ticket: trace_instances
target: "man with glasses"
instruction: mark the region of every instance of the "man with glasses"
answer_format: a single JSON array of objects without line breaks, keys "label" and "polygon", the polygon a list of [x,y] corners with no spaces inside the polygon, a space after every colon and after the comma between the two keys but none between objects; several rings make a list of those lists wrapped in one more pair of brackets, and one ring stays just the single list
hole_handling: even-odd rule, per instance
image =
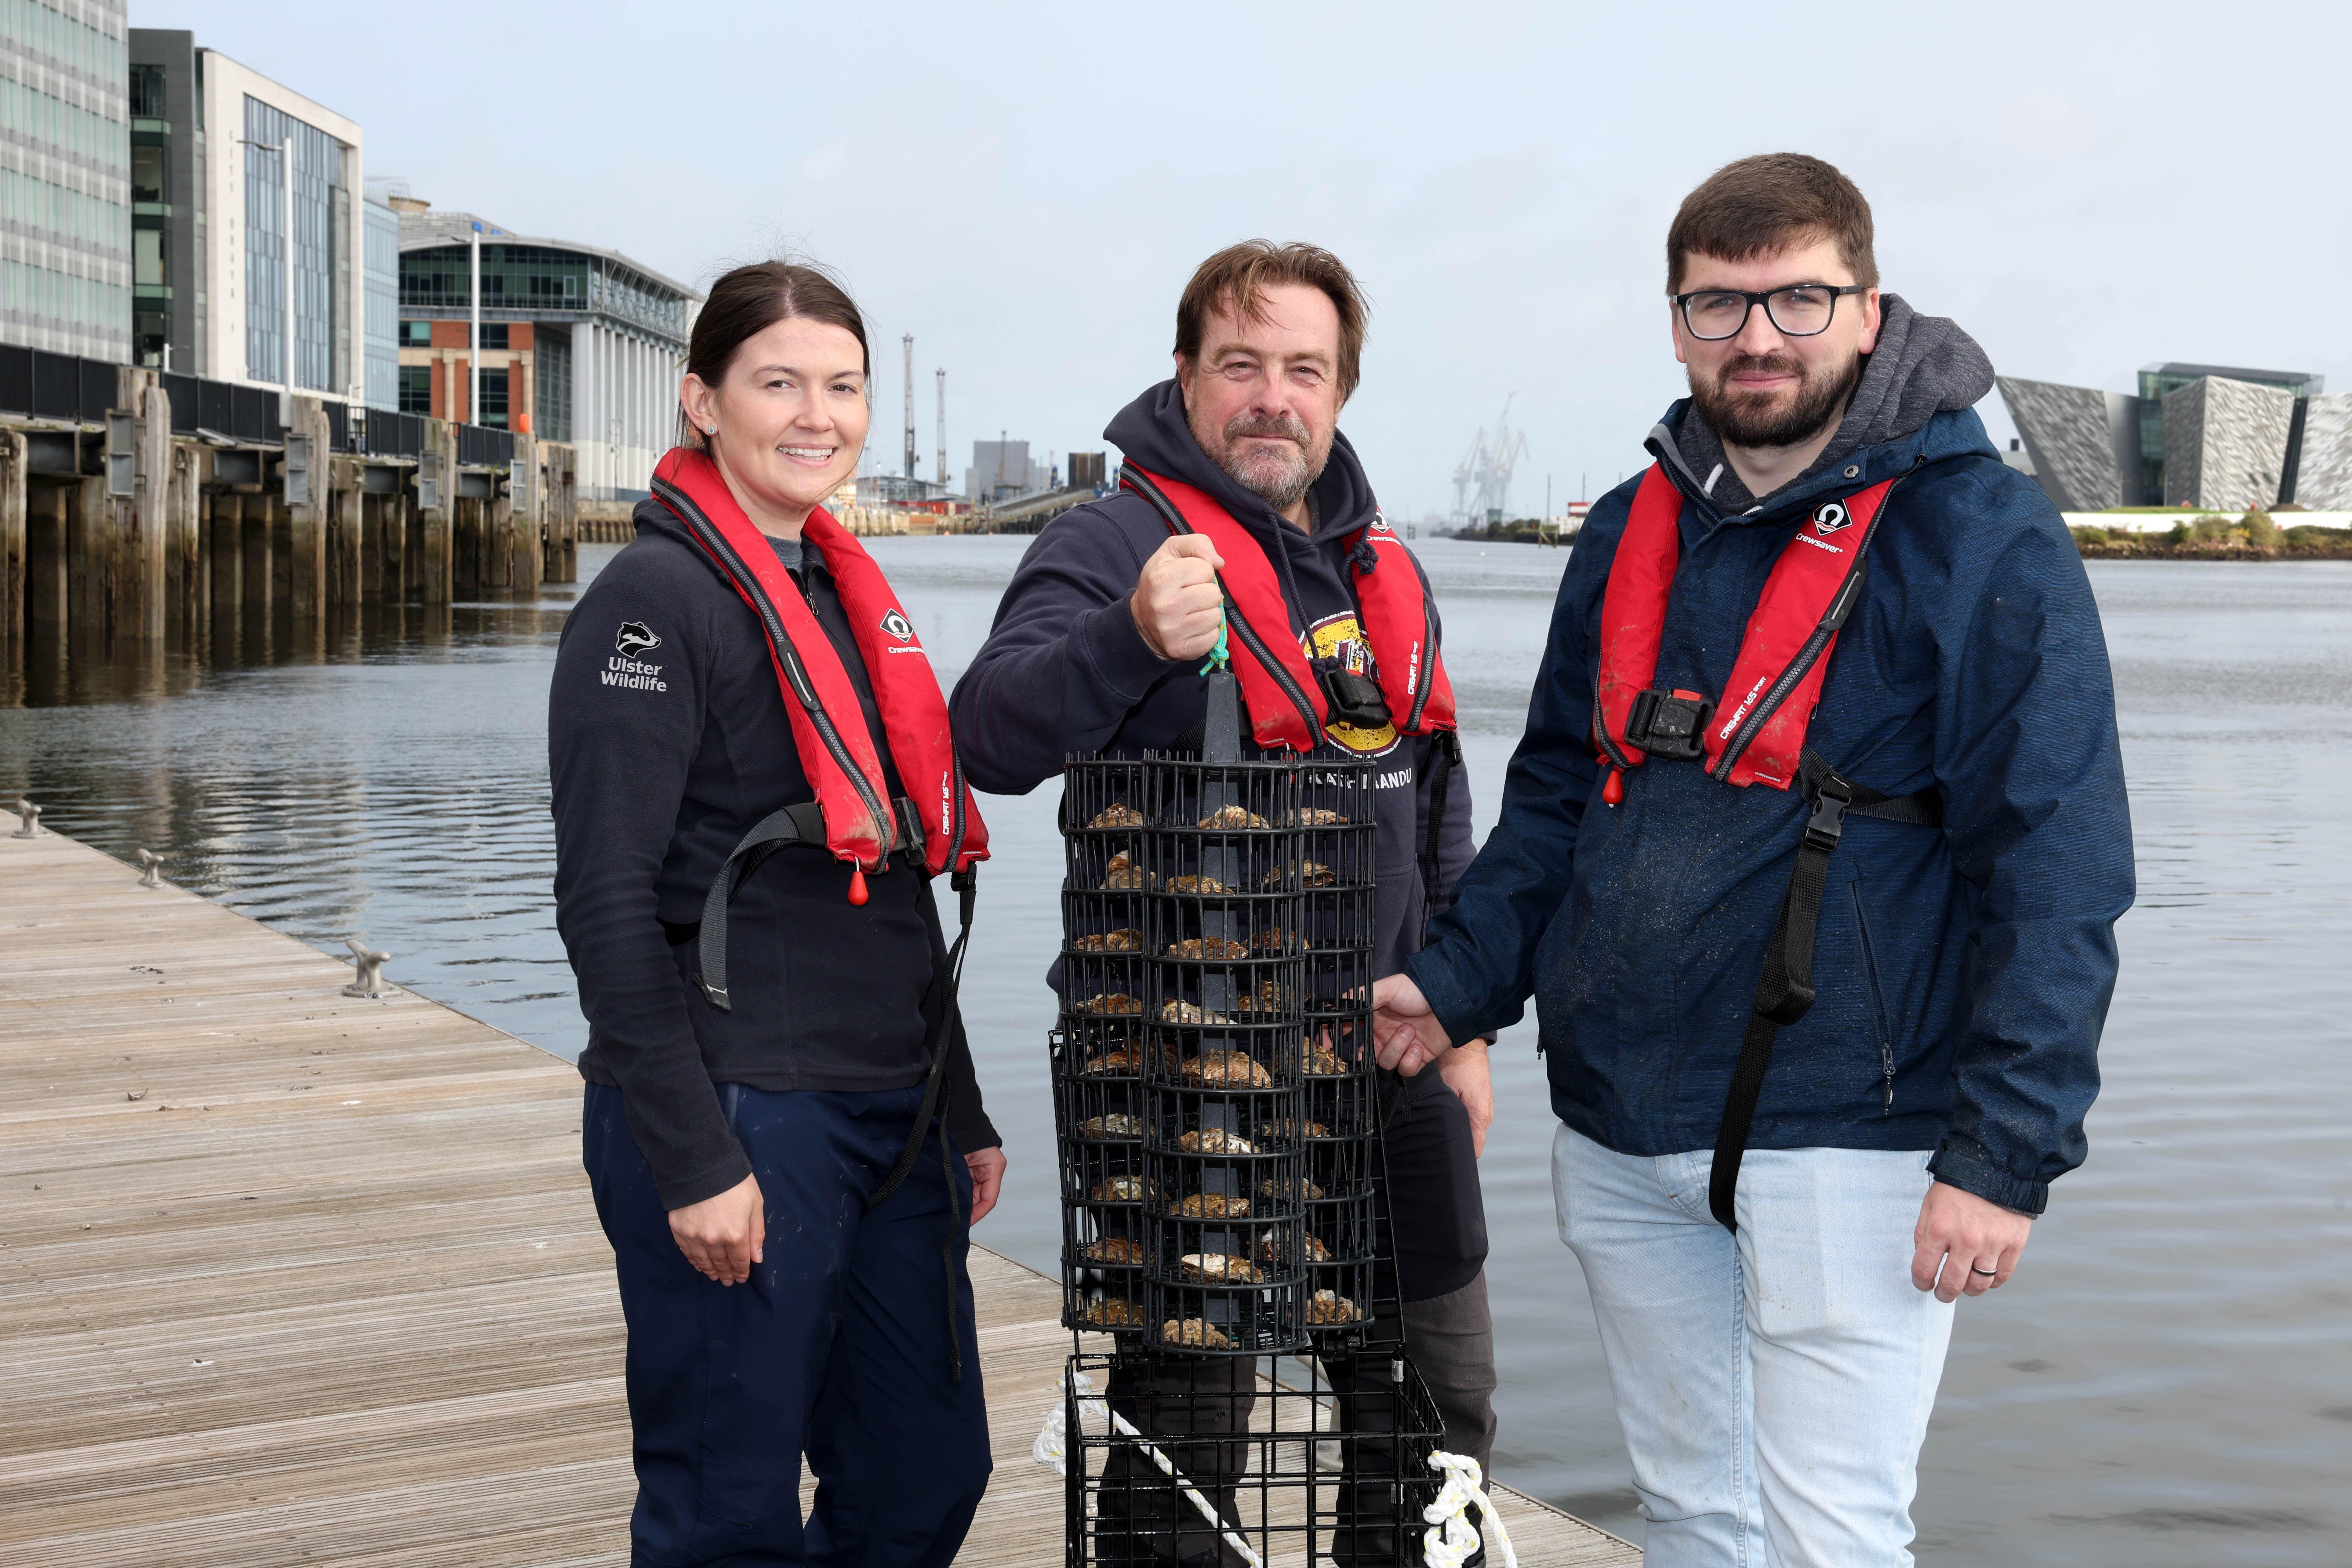
[{"label": "man with glasses", "polygon": [[2112,925],[2133,899],[2133,867],[2108,666],[2086,574],[2055,510],[2032,481],[2004,467],[1970,407],[1991,388],[1991,365],[1966,333],[1878,291],[1869,205],[1821,160],[1782,153],[1730,163],[1688,195],[1667,236],[1669,325],[1692,392],[1648,436],[1654,468],[1594,506],[1568,568],[1496,827],[1404,974],[1379,984],[1381,1059],[1414,1072],[1537,1004],[1557,1115],[1552,1173],[1559,1226],[1587,1277],[1656,1564],[1907,1564],[1917,1458],[1953,1323],[1953,1301],[2007,1283],[2055,1177],[2079,1164],[2116,957]]}]

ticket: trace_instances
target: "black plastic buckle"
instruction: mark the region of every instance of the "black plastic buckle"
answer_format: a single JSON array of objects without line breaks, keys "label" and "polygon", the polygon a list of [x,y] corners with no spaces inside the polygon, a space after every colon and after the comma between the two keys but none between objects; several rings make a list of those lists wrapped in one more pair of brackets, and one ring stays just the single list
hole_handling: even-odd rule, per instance
[{"label": "black plastic buckle", "polygon": [[1626,720],[1626,738],[1630,743],[1651,755],[1669,760],[1697,760],[1705,755],[1704,733],[1715,705],[1710,701],[1688,692],[1649,689],[1637,693]]},{"label": "black plastic buckle", "polygon": [[1851,803],[1851,796],[1834,792],[1826,780],[1814,800],[1812,813],[1806,825],[1804,841],[1807,847],[1827,852],[1834,850],[1842,837],[1843,817]]},{"label": "black plastic buckle", "polygon": [[926,857],[926,839],[921,814],[912,799],[901,796],[894,802],[902,848],[908,852],[911,861],[920,863]]},{"label": "black plastic buckle", "polygon": [[1318,665],[1316,672],[1327,700],[1328,721],[1360,730],[1377,729],[1391,722],[1391,715],[1379,684],[1339,664]]}]

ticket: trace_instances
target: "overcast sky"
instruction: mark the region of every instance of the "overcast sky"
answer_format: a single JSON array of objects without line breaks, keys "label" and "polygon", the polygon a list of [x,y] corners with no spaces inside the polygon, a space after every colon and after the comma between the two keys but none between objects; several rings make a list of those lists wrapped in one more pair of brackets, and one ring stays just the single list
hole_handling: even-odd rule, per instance
[{"label": "overcast sky", "polygon": [[[1680,196],[1722,162],[1758,151],[1803,150],[1837,163],[1874,202],[1885,287],[1975,333],[2003,374],[2131,391],[2136,369],[2161,358],[2313,371],[2352,391],[2345,73],[2352,34],[2342,5],[672,5],[406,1],[394,9],[246,0],[131,0],[134,26],[174,26],[361,122],[368,173],[405,176],[416,195],[529,233],[613,247],[698,285],[731,262],[796,250],[839,268],[866,310],[877,353],[877,447],[898,449],[901,332],[916,334],[919,447],[928,477],[935,451],[932,370],[946,367],[950,474],[1002,428],[1043,452],[1097,449],[1108,416],[1168,370],[1175,298],[1202,255],[1245,236],[1308,240],[1334,248],[1361,277],[1374,306],[1362,387],[1342,418],[1391,513],[1410,518],[1452,506],[1454,467],[1508,396],[1530,453],[1512,492],[1515,513],[1606,487],[1642,463],[1641,437],[1683,384],[1665,336],[1662,236]],[[1996,394],[1981,409],[2002,445],[2011,431]]]}]

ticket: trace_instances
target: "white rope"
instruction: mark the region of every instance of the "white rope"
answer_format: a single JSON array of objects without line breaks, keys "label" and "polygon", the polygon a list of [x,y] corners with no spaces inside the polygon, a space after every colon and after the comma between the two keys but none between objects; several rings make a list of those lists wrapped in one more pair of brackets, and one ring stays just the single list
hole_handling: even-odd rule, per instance
[{"label": "white rope", "polygon": [[1431,1455],[1427,1463],[1446,1478],[1438,1497],[1423,1510],[1423,1518],[1432,1527],[1423,1533],[1423,1562],[1426,1568],[1461,1568],[1481,1545],[1479,1534],[1465,1517],[1467,1507],[1475,1503],[1494,1530],[1504,1568],[1517,1568],[1517,1560],[1507,1531],[1491,1500],[1480,1488],[1481,1469],[1475,1459],[1438,1450]]},{"label": "white rope", "polygon": [[[1481,1489],[1482,1471],[1476,1460],[1440,1450],[1432,1453],[1427,1463],[1445,1478],[1438,1497],[1424,1510],[1423,1558],[1425,1568],[1461,1568],[1483,1543],[1465,1516],[1467,1508],[1475,1503],[1494,1530],[1504,1568],[1517,1568],[1517,1559],[1506,1529],[1489,1497]],[[1061,1385],[1066,1393],[1075,1385],[1082,1413],[1106,1419],[1114,1429],[1133,1439],[1162,1472],[1175,1481],[1182,1493],[1251,1568],[1265,1568],[1259,1554],[1238,1534],[1227,1526],[1213,1504],[1181,1473],[1160,1449],[1097,1394],[1087,1373],[1066,1372]],[[1067,1402],[1056,1400],[1032,1447],[1033,1460],[1067,1477]]]},{"label": "white rope", "polygon": [[[1091,1381],[1085,1373],[1066,1373],[1061,1385],[1066,1393],[1074,1384],[1082,1412],[1107,1418],[1115,1429],[1138,1441],[1142,1452],[1176,1483],[1182,1493],[1250,1568],[1265,1568],[1261,1556],[1237,1533],[1227,1526],[1213,1505],[1181,1473],[1157,1446],[1144,1439],[1142,1434],[1096,1394]],[[1066,1403],[1057,1400],[1033,1446],[1033,1458],[1039,1463],[1052,1467],[1058,1475],[1066,1476],[1067,1435]]]}]

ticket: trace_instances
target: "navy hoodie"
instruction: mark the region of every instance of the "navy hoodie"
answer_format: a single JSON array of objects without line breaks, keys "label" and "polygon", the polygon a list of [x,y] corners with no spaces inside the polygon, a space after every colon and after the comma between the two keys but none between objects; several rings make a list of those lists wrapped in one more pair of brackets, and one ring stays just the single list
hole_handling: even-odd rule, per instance
[{"label": "navy hoodie", "polygon": [[[1141,496],[1121,490],[1063,514],[1041,531],[1006,589],[989,638],[955,689],[951,713],[967,778],[976,789],[1020,795],[1059,774],[1069,752],[1129,755],[1172,747],[1204,720],[1206,692],[1198,660],[1164,661],[1142,640],[1127,602],[1145,563],[1170,535],[1161,517]],[[1176,381],[1150,388],[1111,420],[1104,437],[1142,468],[1196,486],[1214,498],[1269,551],[1288,557],[1293,632],[1313,654],[1340,656],[1368,677],[1374,669],[1361,638],[1348,559],[1350,537],[1370,521],[1378,503],[1346,436],[1336,434],[1328,463],[1310,491],[1313,532],[1303,532],[1232,479],[1207,457],[1191,433]],[[1323,754],[1375,759],[1378,822],[1375,973],[1394,973],[1418,944],[1423,899],[1420,875],[1437,742],[1381,731],[1334,733]],[[1440,898],[1473,856],[1467,773],[1454,769],[1441,832]]]},{"label": "navy hoodie", "polygon": [[[755,823],[780,806],[815,798],[803,770],[770,651],[757,619],[664,505],[647,500],[635,512],[638,537],[597,574],[566,621],[551,686],[549,721],[558,921],[592,1031],[579,1069],[588,1080],[621,1088],[629,1125],[669,1209],[728,1191],[751,1171],[713,1086],[727,1081],[763,1089],[889,1090],[923,1081],[940,999],[934,974],[944,950],[933,893],[921,868],[895,855],[861,907],[845,901],[850,868],[817,847],[791,847],[768,858],[741,884],[728,921],[730,1012],[709,1005],[696,987],[696,930],[708,889],[728,854]],[[856,688],[878,755],[889,757],[866,669],[829,575],[814,551],[795,576]],[[960,1021],[949,1044],[949,1132],[961,1152],[994,1146]]]}]

